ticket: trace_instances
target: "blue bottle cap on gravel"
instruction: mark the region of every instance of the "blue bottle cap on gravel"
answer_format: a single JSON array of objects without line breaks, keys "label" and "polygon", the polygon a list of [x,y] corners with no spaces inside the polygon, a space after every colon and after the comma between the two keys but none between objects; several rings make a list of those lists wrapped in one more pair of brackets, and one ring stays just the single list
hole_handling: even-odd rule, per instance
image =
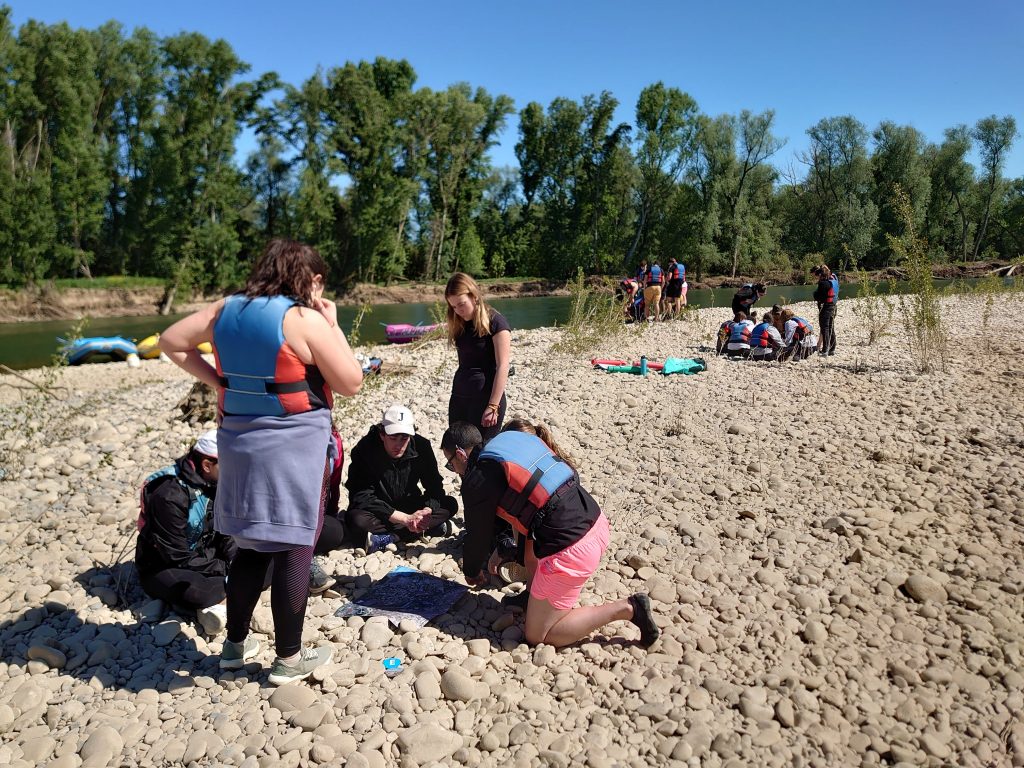
[{"label": "blue bottle cap on gravel", "polygon": [[396,670],[400,667],[402,662],[399,658],[395,657],[389,657],[382,660],[382,664],[386,671]]}]

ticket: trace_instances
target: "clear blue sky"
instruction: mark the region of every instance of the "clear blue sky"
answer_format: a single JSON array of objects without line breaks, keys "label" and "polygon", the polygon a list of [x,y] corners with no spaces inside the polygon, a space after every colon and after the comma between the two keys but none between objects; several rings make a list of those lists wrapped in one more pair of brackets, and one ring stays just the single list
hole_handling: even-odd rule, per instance
[{"label": "clear blue sky", "polygon": [[[378,56],[408,59],[418,74],[418,85],[440,90],[459,80],[513,97],[518,110],[532,100],[546,105],[559,95],[575,99],[607,89],[620,101],[618,120],[631,122],[636,100],[644,86],[659,81],[691,93],[704,113],[776,110],[776,134],[788,140],[775,165],[804,172],[795,155],[807,148],[806,129],[824,117],[851,113],[872,131],[882,119],[915,126],[931,141],[941,141],[943,129],[993,114],[1014,116],[1021,132],[1004,171],[1008,177],[1024,176],[1024,3],[1019,0],[863,0],[849,3],[826,0],[714,2],[624,0],[481,2],[294,0],[288,2],[217,0],[8,0],[17,26],[30,18],[91,28],[113,18],[129,29],[143,25],[162,35],[191,30],[227,40],[256,73],[273,70],[292,83],[300,83],[315,70]],[[517,124],[513,116],[492,159],[499,165],[514,165]]]}]

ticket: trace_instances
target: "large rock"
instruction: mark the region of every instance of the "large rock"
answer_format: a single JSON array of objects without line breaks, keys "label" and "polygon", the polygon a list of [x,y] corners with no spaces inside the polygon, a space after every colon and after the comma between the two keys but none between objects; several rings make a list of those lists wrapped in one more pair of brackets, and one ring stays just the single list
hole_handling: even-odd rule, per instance
[{"label": "large rock", "polygon": [[457,732],[447,730],[435,724],[424,724],[399,732],[397,742],[403,756],[420,765],[431,762],[444,760],[448,758],[463,746],[463,739]]},{"label": "large rock", "polygon": [[109,725],[102,725],[92,732],[83,744],[78,753],[83,762],[83,768],[106,766],[119,756],[124,747],[124,742],[119,732]]},{"label": "large rock", "polygon": [[904,590],[915,600],[919,602],[925,602],[929,601],[938,602],[945,602],[947,598],[946,590],[939,584],[929,577],[922,574],[911,574],[903,584]]}]

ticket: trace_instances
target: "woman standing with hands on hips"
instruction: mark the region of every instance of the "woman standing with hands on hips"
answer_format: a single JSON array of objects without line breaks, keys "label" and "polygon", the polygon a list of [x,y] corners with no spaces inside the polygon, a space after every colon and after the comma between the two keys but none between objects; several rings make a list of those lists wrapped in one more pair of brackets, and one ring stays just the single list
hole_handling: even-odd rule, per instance
[{"label": "woman standing with hands on hips", "polygon": [[511,328],[506,318],[484,302],[479,285],[468,275],[456,272],[448,281],[445,291],[447,306],[447,328],[449,340],[457,349],[459,365],[454,377],[449,405],[449,425],[463,420],[478,427],[485,442],[499,433],[506,410],[505,386],[508,378],[511,342]]},{"label": "woman standing with hands on hips", "polygon": [[[161,336],[161,348],[176,364],[217,390],[221,421],[218,432],[220,479],[214,511],[215,529],[234,538],[239,548],[227,579],[227,636],[219,662],[222,669],[239,669],[259,652],[259,644],[249,633],[249,624],[272,563],[271,601],[277,655],[268,681],[277,685],[307,677],[314,669],[331,661],[331,648],[303,648],[301,642],[313,550],[323,522],[324,504],[336,445],[331,438],[332,391],[351,396],[360,390],[363,372],[337,322],[337,306],[322,297],[328,267],[314,247],[277,238],[268,244],[242,291],[215,302],[176,323]],[[201,342],[213,342],[216,368],[207,363],[194,348]]]}]

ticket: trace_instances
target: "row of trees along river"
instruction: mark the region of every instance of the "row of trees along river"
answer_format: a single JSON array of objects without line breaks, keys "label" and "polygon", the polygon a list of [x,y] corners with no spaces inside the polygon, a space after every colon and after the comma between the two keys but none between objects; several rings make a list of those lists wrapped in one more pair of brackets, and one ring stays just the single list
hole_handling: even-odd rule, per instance
[{"label": "row of trees along river", "polygon": [[[658,82],[642,90],[632,123],[615,122],[616,98],[609,92],[518,106],[511,99],[462,82],[440,92],[417,86],[414,67],[404,60],[351,61],[290,85],[271,73],[251,73],[227,42],[188,32],[164,39],[143,28],[128,33],[115,21],[92,30],[32,21],[15,30],[8,6],[0,8],[0,281],[16,286],[56,277],[121,274],[165,277],[170,284],[215,289],[236,285],[267,238],[285,235],[315,244],[330,262],[335,288],[352,280],[438,279],[457,269],[484,276],[568,277],[578,270],[612,275],[631,268],[642,258],[678,256],[697,277],[706,274],[767,274],[823,260],[842,268],[891,266],[895,257],[886,235],[900,235],[903,226],[891,202],[897,184],[909,195],[915,225],[936,261],[1016,256],[1024,250],[1024,179],[1003,178],[1005,159],[1017,135],[1014,117],[984,116],[976,124],[951,126],[937,145],[910,126],[884,122],[871,129],[851,115],[825,117],[807,129],[810,145],[789,171],[775,166],[785,141],[774,132],[774,112],[706,115],[685,91]],[[494,168],[488,153],[518,109],[517,168]],[[247,128],[256,138],[247,160],[236,161],[236,143]]]}]

